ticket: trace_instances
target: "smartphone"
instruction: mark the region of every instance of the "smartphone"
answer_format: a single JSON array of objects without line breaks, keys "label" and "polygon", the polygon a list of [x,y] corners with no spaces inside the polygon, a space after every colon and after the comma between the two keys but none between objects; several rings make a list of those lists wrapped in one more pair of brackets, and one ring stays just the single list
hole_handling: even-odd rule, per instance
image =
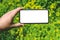
[{"label": "smartphone", "polygon": [[48,10],[20,10],[20,23],[48,23]]}]

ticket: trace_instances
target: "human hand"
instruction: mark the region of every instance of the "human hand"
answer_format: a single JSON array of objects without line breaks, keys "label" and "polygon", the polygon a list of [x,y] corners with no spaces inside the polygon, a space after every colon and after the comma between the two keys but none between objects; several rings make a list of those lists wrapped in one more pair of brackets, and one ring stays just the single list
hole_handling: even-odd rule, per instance
[{"label": "human hand", "polygon": [[4,29],[14,27],[21,26],[25,25],[20,23],[12,24],[13,17],[18,13],[16,12],[18,12],[23,8],[18,7],[20,8],[18,8],[8,12],[1,17],[0,20],[0,29]]}]

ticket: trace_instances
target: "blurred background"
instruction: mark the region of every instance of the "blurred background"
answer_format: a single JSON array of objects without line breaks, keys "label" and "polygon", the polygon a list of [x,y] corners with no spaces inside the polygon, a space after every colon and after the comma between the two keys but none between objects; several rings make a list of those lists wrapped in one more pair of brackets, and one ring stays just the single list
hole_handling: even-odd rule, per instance
[{"label": "blurred background", "polygon": [[[25,24],[24,27],[14,28],[8,30],[2,31],[0,31],[0,40],[60,40],[60,0],[0,0],[0,17],[5,14],[5,13],[14,9],[18,7],[25,7],[23,8],[27,10],[30,9],[41,9],[39,10],[43,9],[47,9],[49,12],[49,23],[47,24]],[[13,23],[18,23],[19,21],[19,16],[20,18],[19,14],[19,12],[15,17],[13,21]]]}]

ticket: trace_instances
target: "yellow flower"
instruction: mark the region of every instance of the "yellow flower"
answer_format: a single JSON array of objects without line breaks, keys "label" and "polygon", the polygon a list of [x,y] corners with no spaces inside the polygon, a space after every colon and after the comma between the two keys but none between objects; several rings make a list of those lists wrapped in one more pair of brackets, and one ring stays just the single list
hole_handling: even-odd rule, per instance
[{"label": "yellow flower", "polygon": [[50,37],[50,40],[53,40],[53,37]]},{"label": "yellow flower", "polygon": [[36,0],[32,0],[31,2],[34,3],[32,2],[36,2]]},{"label": "yellow flower", "polygon": [[13,4],[9,2],[8,4],[10,5]]},{"label": "yellow flower", "polygon": [[23,30],[23,28],[20,28],[19,31],[22,32]]},{"label": "yellow flower", "polygon": [[23,37],[23,34],[20,36]]},{"label": "yellow flower", "polygon": [[50,40],[53,40],[51,37]]},{"label": "yellow flower", "polygon": [[19,20],[18,16],[16,19],[17,20]]},{"label": "yellow flower", "polygon": [[18,34],[18,31],[15,33]]},{"label": "yellow flower", "polygon": [[16,5],[19,7],[22,5],[18,4]]},{"label": "yellow flower", "polygon": [[31,8],[31,9],[35,9],[36,5],[33,5]]},{"label": "yellow flower", "polygon": [[60,13],[58,12],[56,12],[56,16],[60,16]]},{"label": "yellow flower", "polygon": [[54,9],[56,7],[56,3],[52,3],[50,6],[51,9]]},{"label": "yellow flower", "polygon": [[15,0],[18,2],[20,2],[20,0]]},{"label": "yellow flower", "polygon": [[40,6],[36,6],[35,9],[42,9],[42,7]]},{"label": "yellow flower", "polygon": [[19,40],[19,36],[17,36],[16,40]]},{"label": "yellow flower", "polygon": [[14,30],[10,30],[11,35],[14,35],[15,33],[15,31]]},{"label": "yellow flower", "polygon": [[34,38],[34,40],[37,40],[37,38]]},{"label": "yellow flower", "polygon": [[53,14],[49,13],[49,17],[50,16]]},{"label": "yellow flower", "polygon": [[58,32],[60,30],[56,29],[55,32]]},{"label": "yellow flower", "polygon": [[25,8],[32,7],[28,4],[27,4],[23,7]]},{"label": "yellow flower", "polygon": [[29,5],[33,2],[29,2],[26,4],[30,4]]},{"label": "yellow flower", "polygon": [[57,23],[60,24],[60,21]]}]

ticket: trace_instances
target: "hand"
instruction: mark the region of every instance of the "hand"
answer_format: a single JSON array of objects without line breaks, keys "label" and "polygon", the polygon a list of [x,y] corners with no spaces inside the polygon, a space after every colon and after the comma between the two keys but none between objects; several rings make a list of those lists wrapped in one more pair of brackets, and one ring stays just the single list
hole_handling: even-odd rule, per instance
[{"label": "hand", "polygon": [[25,25],[20,23],[14,24],[12,24],[12,20],[13,18],[17,13],[18,12],[23,8],[18,7],[20,8],[18,8],[8,12],[1,17],[0,20],[0,29],[4,29],[12,27],[22,26]]}]

